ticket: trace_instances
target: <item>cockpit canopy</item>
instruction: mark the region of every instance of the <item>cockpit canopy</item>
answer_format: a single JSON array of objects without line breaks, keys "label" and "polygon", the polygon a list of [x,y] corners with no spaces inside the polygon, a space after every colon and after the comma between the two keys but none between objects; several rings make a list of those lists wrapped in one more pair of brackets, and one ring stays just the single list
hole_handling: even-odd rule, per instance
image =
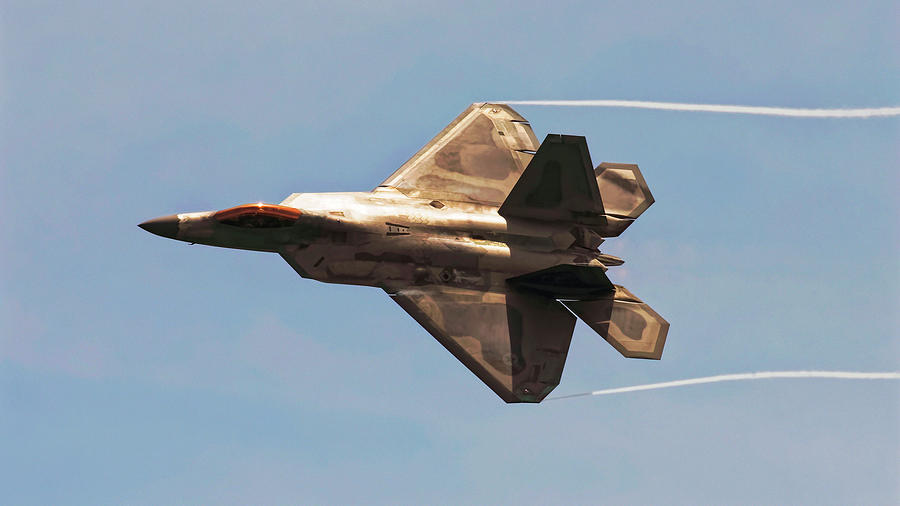
[{"label": "cockpit canopy", "polygon": [[292,226],[299,218],[302,212],[292,207],[270,204],[256,203],[241,205],[216,212],[213,217],[222,224],[247,228],[275,228]]}]

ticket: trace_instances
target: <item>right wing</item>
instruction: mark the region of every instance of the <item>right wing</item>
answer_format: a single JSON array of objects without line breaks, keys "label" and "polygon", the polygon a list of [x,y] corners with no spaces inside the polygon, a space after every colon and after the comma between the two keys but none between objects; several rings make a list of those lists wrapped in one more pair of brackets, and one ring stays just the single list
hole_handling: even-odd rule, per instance
[{"label": "right wing", "polygon": [[554,299],[520,291],[508,286],[489,291],[430,285],[404,289],[389,295],[459,360],[506,402],[541,402],[560,381],[575,323],[575,317]]},{"label": "right wing", "polygon": [[414,197],[460,201],[496,206],[503,202],[540,145],[528,122],[510,107],[502,104],[475,103],[468,108],[379,186],[396,188],[405,194]]}]

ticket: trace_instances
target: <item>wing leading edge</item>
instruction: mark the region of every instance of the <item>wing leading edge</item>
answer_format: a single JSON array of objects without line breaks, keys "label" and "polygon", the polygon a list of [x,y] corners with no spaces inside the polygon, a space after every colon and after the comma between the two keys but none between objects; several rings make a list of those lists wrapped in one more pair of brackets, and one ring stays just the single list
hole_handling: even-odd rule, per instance
[{"label": "wing leading edge", "polygon": [[559,384],[576,320],[574,316],[556,300],[507,287],[486,291],[432,285],[401,290],[389,295],[449,351],[507,403],[540,402]]}]

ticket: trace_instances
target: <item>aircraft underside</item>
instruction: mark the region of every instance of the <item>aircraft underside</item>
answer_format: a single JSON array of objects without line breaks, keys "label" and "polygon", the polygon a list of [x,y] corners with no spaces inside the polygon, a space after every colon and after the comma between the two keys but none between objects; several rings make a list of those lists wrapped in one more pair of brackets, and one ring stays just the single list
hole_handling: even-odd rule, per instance
[{"label": "aircraft underside", "polygon": [[625,288],[611,283],[605,272],[623,261],[597,250],[606,238],[619,236],[654,200],[637,165],[605,163],[593,168],[584,137],[551,134],[539,145],[528,123],[508,106],[495,104],[473,104],[371,193],[292,194],[280,204],[250,204],[216,212],[187,213],[151,220],[140,225],[155,234],[195,243],[279,253],[302,277],[326,282],[380,287],[505,402],[540,402],[559,384],[577,316],[628,358],[661,358],[669,323]]}]

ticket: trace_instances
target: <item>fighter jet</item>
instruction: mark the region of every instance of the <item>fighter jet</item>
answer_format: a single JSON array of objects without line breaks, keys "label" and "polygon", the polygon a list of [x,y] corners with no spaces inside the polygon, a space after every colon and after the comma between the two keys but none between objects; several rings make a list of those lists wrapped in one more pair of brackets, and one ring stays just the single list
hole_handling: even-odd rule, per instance
[{"label": "fighter jet", "polygon": [[637,165],[605,162],[593,167],[584,136],[549,134],[540,145],[528,122],[507,104],[477,103],[470,106],[400,168],[370,192],[336,193],[293,193],[279,204],[253,203],[216,211],[182,213],[149,220],[138,226],[154,234],[191,243],[280,254],[300,276],[321,282],[380,287],[454,356],[507,403],[540,402],[559,384],[577,316],[627,358],[661,359],[669,324],[633,293],[609,280],[606,269],[623,264],[623,260],[598,250],[605,239],[618,236],[655,201]]}]

